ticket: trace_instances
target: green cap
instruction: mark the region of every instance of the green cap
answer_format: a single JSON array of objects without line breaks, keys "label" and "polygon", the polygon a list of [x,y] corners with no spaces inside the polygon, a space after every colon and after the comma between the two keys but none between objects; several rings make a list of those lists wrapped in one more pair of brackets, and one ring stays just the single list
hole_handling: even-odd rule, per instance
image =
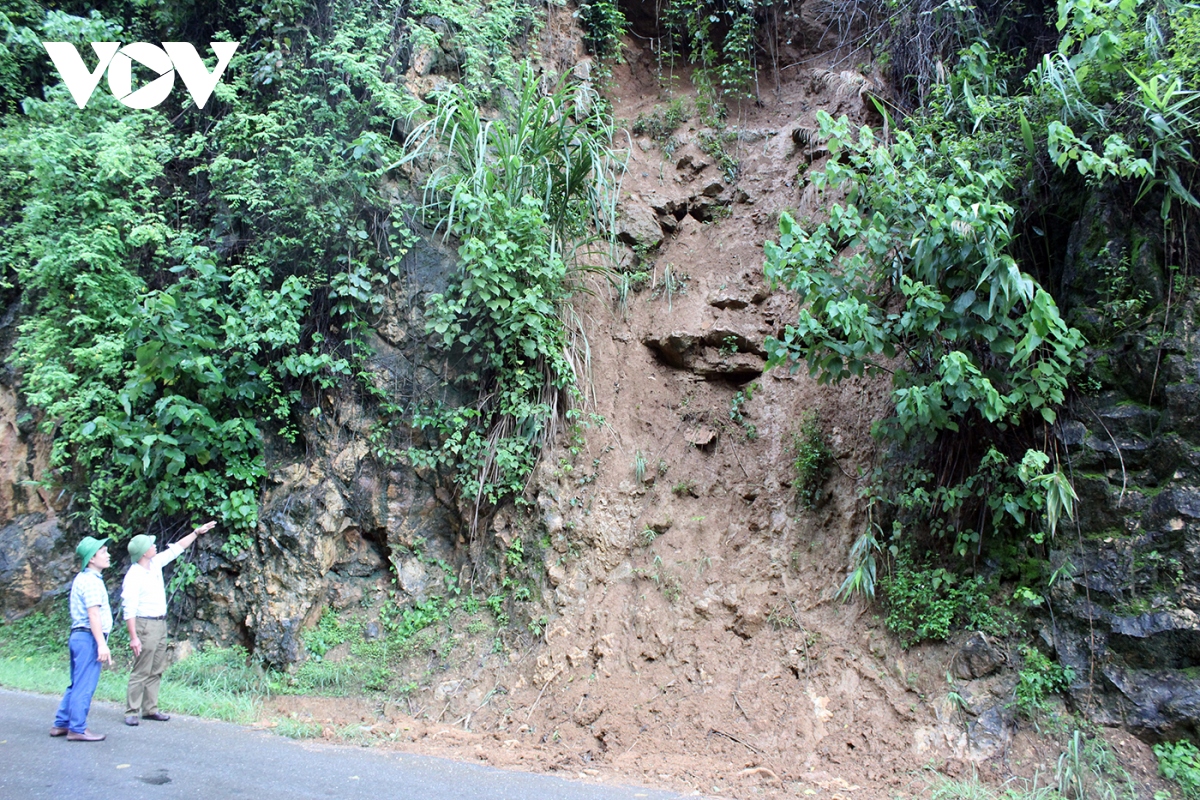
[{"label": "green cap", "polygon": [[148,534],[143,534],[135,536],[131,539],[128,545],[128,550],[132,563],[138,562],[145,553],[152,547],[156,545],[156,541],[154,537]]},{"label": "green cap", "polygon": [[99,539],[89,536],[83,539],[78,545],[75,552],[81,560],[81,569],[85,568],[100,549],[105,546],[109,538]]}]

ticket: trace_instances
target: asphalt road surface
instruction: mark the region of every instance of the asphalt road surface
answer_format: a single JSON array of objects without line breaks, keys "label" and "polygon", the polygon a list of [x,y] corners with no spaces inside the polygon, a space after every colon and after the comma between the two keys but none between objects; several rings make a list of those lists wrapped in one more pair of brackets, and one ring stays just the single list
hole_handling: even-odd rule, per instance
[{"label": "asphalt road surface", "polygon": [[71,742],[48,735],[59,699],[0,689],[0,800],[92,800],[138,800],[142,798],[222,800],[236,798],[300,800],[310,798],[364,798],[388,800],[673,800],[681,795],[647,789],[595,785],[377,749],[304,743],[231,724],[178,716],[165,723],[145,721],[135,729],[122,724],[122,710],[110,704],[93,703],[88,727],[108,735],[107,741],[97,743]]}]

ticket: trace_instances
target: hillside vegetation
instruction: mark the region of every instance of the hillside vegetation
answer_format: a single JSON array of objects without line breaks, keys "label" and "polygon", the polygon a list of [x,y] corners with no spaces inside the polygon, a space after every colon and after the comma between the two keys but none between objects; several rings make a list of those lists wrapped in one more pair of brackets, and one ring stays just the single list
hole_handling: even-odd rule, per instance
[{"label": "hillside vegetation", "polygon": [[[268,662],[267,694],[334,686],[387,703],[402,695],[414,717],[433,699],[460,722],[565,748],[575,734],[587,759],[624,758],[665,715],[695,723],[671,743],[687,751],[714,739],[798,790],[801,758],[861,759],[833,749],[828,698],[889,758],[862,768],[870,781],[917,762],[918,708],[964,760],[989,712],[1003,731],[1039,725],[1060,693],[1073,698],[1055,797],[1131,788],[1100,743],[1080,739],[1083,717],[1126,725],[1149,740],[1183,740],[1200,721],[1179,698],[1199,694],[1190,551],[1200,535],[1197,296],[1200,267],[1200,6],[1168,0],[1020,0],[1007,4],[851,2],[828,9],[764,0],[672,0],[664,4],[414,0],[55,4],[0,0],[0,290],[18,418],[49,443],[48,469],[32,477],[72,532],[126,538],[211,517],[221,520],[220,556],[176,575],[191,615],[250,649],[212,663]],[[100,86],[81,110],[53,70],[41,41],[73,42],[90,66],[92,41],[238,41],[238,52],[205,108],[178,88],[158,109],[132,110]],[[735,720],[797,760],[789,775],[701,698],[718,671]],[[955,672],[967,657],[919,647],[976,630],[994,662],[981,674]],[[447,270],[424,285],[410,267],[420,248],[446,256]],[[1185,786],[1192,749],[1167,742],[1159,756]],[[411,679],[396,664],[429,650],[429,667]],[[452,518],[453,532],[425,530],[433,507]],[[1145,692],[1138,688],[1158,664],[1172,672]],[[860,678],[871,710],[854,718]],[[767,726],[804,707],[803,724]],[[379,358],[409,360],[383,378]],[[474,661],[450,664],[461,639]],[[881,632],[856,620],[878,609]],[[766,682],[750,701],[741,681]]]}]

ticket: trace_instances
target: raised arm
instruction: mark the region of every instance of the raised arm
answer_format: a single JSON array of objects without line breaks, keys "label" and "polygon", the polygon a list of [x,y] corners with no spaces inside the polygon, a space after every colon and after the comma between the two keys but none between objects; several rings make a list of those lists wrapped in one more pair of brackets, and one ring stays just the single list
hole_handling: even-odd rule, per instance
[{"label": "raised arm", "polygon": [[211,530],[217,524],[215,520],[210,520],[192,531],[192,532],[173,543],[162,553],[155,557],[154,562],[160,566],[164,566],[172,561],[196,540],[198,536]]},{"label": "raised arm", "polygon": [[181,549],[185,549],[195,541],[197,537],[211,530],[217,524],[215,520],[210,520],[194,530],[186,536],[182,538],[175,543]]}]

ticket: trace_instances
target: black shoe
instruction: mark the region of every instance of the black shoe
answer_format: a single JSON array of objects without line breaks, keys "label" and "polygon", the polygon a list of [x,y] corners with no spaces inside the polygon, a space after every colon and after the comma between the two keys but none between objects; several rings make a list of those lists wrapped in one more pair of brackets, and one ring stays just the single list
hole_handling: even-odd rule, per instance
[{"label": "black shoe", "polygon": [[136,715],[127,715],[124,719],[124,723],[128,726],[139,726],[139,720]]},{"label": "black shoe", "polygon": [[170,715],[160,712],[156,712],[152,714],[146,714],[142,717],[143,719],[166,722],[170,719]]}]

